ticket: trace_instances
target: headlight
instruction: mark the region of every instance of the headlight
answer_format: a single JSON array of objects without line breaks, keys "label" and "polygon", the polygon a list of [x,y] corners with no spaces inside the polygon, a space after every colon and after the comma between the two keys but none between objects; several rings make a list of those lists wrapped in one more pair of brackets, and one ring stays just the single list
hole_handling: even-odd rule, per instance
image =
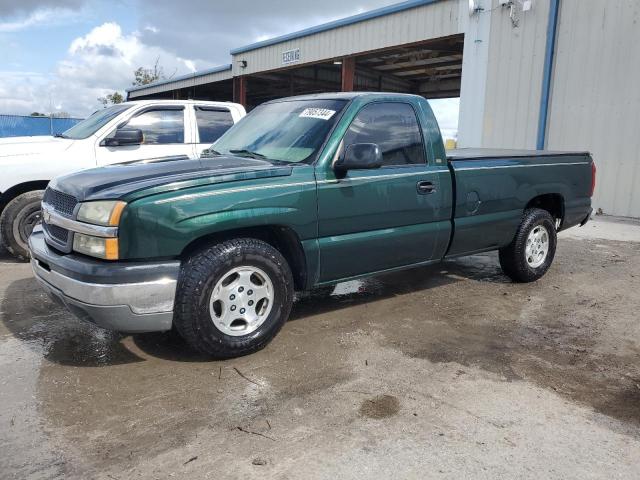
[{"label": "headlight", "polygon": [[117,260],[119,255],[118,248],[118,238],[105,238],[92,236],[79,233],[74,233],[73,248],[74,251],[91,256],[109,260]]},{"label": "headlight", "polygon": [[77,215],[77,220],[82,222],[104,226],[118,226],[122,212],[127,203],[120,201],[92,201],[83,203],[81,205]]}]

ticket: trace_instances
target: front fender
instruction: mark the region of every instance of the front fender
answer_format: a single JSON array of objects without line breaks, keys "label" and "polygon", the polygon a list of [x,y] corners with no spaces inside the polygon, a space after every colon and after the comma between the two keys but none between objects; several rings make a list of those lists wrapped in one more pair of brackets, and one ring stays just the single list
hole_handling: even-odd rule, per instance
[{"label": "front fender", "polygon": [[134,201],[126,207],[120,226],[120,259],[135,259],[180,256],[184,249],[193,242],[206,236],[231,230],[275,225],[289,227],[302,241],[317,237],[316,187],[312,166],[297,166],[289,177],[258,179],[199,187],[144,197]]}]

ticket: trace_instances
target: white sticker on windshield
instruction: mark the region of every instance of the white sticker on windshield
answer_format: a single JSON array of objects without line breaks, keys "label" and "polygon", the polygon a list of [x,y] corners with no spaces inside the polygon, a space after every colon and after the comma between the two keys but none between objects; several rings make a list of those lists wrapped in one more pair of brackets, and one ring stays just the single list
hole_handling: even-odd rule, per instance
[{"label": "white sticker on windshield", "polygon": [[300,118],[315,118],[319,119],[326,120],[330,119],[336,112],[333,110],[322,108],[305,108],[299,115]]}]

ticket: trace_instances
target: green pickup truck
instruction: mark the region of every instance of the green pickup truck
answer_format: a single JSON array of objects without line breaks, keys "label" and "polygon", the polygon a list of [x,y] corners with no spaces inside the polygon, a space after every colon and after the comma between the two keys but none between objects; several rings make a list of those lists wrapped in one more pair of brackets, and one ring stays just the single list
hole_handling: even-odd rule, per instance
[{"label": "green pickup truck", "polygon": [[464,150],[445,152],[438,125],[427,101],[420,96],[377,93],[335,93],[286,98],[262,104],[220,138],[200,159],[172,157],[107,166],[60,177],[50,183],[43,198],[43,223],[29,239],[34,275],[48,292],[78,316],[106,328],[127,332],[165,331],[174,328],[193,348],[219,359],[248,354],[265,346],[286,322],[296,292],[358,277],[429,264],[449,258],[498,249],[503,272],[516,282],[532,282],[546,273],[554,257],[558,231],[587,222],[591,213],[591,199],[595,182],[595,166],[589,153]]}]

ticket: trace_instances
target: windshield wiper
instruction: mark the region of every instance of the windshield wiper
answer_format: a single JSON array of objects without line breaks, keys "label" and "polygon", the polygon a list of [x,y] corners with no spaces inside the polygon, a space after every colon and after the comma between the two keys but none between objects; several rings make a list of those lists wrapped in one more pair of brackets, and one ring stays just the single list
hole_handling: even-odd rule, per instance
[{"label": "windshield wiper", "polygon": [[230,153],[241,156],[246,156],[251,158],[260,159],[266,159],[266,156],[257,152],[252,151],[245,149],[239,149],[235,150],[233,149],[228,151]]},{"label": "windshield wiper", "polygon": [[66,139],[71,138],[67,136],[62,133],[58,133],[54,134],[54,137],[57,138],[64,138]]}]

